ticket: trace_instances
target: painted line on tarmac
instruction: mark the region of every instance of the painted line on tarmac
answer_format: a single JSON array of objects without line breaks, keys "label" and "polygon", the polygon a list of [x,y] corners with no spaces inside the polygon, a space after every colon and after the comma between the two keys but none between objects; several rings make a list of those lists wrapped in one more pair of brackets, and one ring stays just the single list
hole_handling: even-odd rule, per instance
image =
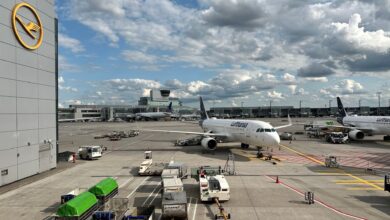
[{"label": "painted line on tarmac", "polygon": [[[314,199],[315,202],[332,211],[343,216],[344,216],[359,220],[366,220],[368,219],[352,215],[344,212],[335,208],[330,205],[329,205],[322,201],[317,199]],[[287,184],[280,181],[279,181],[278,185],[279,184],[303,196],[305,196],[305,194],[299,190]],[[265,176],[268,178],[272,180],[272,181],[276,181],[277,180],[269,176]]]},{"label": "painted line on tarmac", "polygon": [[134,193],[135,193],[138,188],[142,185],[143,185],[143,184],[146,180],[150,179],[150,177],[146,177],[132,192],[127,196],[125,197],[128,198]]},{"label": "painted line on tarmac", "polygon": [[156,186],[146,199],[142,205],[143,207],[152,195],[154,192],[160,185],[156,185]]},{"label": "painted line on tarmac", "polygon": [[195,202],[194,211],[192,219],[193,220],[197,219],[195,218],[196,216],[197,207],[198,203],[198,199],[196,198],[195,197]]},{"label": "painted line on tarmac", "polygon": [[134,180],[134,177],[130,178],[119,186],[119,188],[121,188],[125,186],[127,184],[132,180]]},{"label": "painted line on tarmac", "polygon": [[149,206],[150,206],[160,193],[160,192],[162,189],[161,187],[157,192],[155,196],[153,198],[149,204]]},{"label": "painted line on tarmac", "polygon": [[[376,185],[367,181],[367,180],[361,178],[346,172],[345,171],[338,168],[336,169],[342,172],[339,173],[341,174],[345,174],[345,175],[364,183],[367,185],[371,186],[377,189],[384,190],[383,188]],[[321,165],[325,165],[324,162],[318,160],[303,153],[286,146],[285,146],[281,144],[279,145],[281,146],[306,158],[315,162],[316,162]]]},{"label": "painted line on tarmac", "polygon": [[370,187],[355,187],[353,188],[347,188],[347,190],[354,190],[355,191],[360,190],[364,190],[364,191],[368,190],[372,191],[373,190],[381,190],[376,188]]}]

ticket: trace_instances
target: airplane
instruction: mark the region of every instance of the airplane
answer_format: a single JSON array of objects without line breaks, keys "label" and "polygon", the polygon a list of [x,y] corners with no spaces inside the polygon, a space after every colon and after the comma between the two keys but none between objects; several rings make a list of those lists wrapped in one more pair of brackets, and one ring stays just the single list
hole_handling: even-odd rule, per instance
[{"label": "airplane", "polygon": [[223,142],[241,142],[241,148],[246,149],[251,145],[261,147],[274,146],[278,146],[280,142],[280,138],[276,130],[287,127],[292,125],[290,117],[288,115],[289,124],[281,126],[275,127],[272,126],[267,122],[255,120],[239,120],[225,119],[209,118],[204,106],[202,96],[200,98],[201,119],[199,123],[204,132],[191,132],[181,131],[159,130],[141,129],[142,131],[159,132],[174,133],[200,135],[202,137],[201,144],[204,148],[211,151],[216,150],[218,141],[216,140],[223,140]]},{"label": "airplane", "polygon": [[101,118],[99,117],[90,117],[86,118],[81,118],[65,119],[58,119],[58,122],[79,122],[77,121],[84,122],[92,122],[101,121]]},{"label": "airplane", "polygon": [[333,127],[339,127],[348,130],[349,137],[353,140],[360,140],[364,139],[365,135],[386,135],[384,138],[385,140],[390,139],[390,116],[367,116],[349,115],[344,108],[340,98],[337,96],[338,112],[341,117],[336,120],[344,126],[330,126]]},{"label": "airplane", "polygon": [[180,120],[186,120],[184,121],[191,120],[198,120],[202,117],[201,116],[195,113],[191,113],[193,114],[181,114],[179,117]]},{"label": "airplane", "polygon": [[136,113],[136,119],[141,120],[141,119],[148,120],[157,120],[168,117],[171,117],[172,113],[172,102],[170,102],[166,111],[167,112],[146,112]]}]

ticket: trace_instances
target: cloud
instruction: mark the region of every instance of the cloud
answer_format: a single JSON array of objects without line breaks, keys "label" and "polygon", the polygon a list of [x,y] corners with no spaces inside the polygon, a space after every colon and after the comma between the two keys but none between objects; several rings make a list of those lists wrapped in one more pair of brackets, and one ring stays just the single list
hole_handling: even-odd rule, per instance
[{"label": "cloud", "polygon": [[324,88],[320,90],[320,94],[327,95],[334,98],[335,97],[339,95],[344,95],[361,94],[365,94],[368,92],[364,89],[363,85],[356,81],[351,79],[344,79],[332,86],[327,88]]},{"label": "cloud", "polygon": [[80,41],[74,38],[72,38],[64,34],[60,33],[58,35],[59,46],[64,48],[66,49],[70,49],[73,53],[77,53],[85,51],[85,49],[83,45],[82,45]]},{"label": "cloud", "polygon": [[247,29],[258,28],[262,26],[265,20],[266,14],[262,5],[261,1],[253,0],[217,0],[213,1],[203,1],[210,6],[210,7],[202,11],[202,18],[208,23],[212,25],[219,26],[227,26],[240,29]]},{"label": "cloud", "polygon": [[153,55],[144,53],[139,51],[134,51],[126,50],[122,52],[123,57],[126,61],[138,63],[142,63],[151,64],[156,62],[157,61],[157,57]]},{"label": "cloud", "polygon": [[267,97],[274,99],[285,99],[285,98],[282,93],[274,91],[268,91],[267,93]]},{"label": "cloud", "polygon": [[307,81],[320,82],[328,82],[328,78],[326,77],[305,77],[306,82]]},{"label": "cloud", "polygon": [[341,23],[337,22],[331,24],[335,27],[334,35],[338,36],[338,40],[342,40],[345,45],[351,46],[357,49],[360,49],[382,53],[388,53],[390,48],[390,32],[386,32],[382,30],[370,31],[365,31],[363,27],[359,27],[362,21],[360,14],[353,14],[350,19],[348,23]]},{"label": "cloud", "polygon": [[78,89],[73,87],[68,86],[64,86],[65,82],[64,78],[61,75],[58,79],[58,86],[59,90],[66,92],[78,92]]},{"label": "cloud", "polygon": [[311,63],[311,64],[305,67],[300,68],[298,71],[298,76],[303,77],[312,77],[310,78],[317,77],[315,78],[322,77],[331,75],[335,72],[333,70],[329,68],[322,64],[318,63]]}]

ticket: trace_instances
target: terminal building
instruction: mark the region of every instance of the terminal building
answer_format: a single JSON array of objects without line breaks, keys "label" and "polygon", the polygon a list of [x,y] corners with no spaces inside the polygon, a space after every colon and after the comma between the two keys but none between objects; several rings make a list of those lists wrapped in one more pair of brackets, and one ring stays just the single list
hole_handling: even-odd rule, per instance
[{"label": "terminal building", "polygon": [[57,125],[56,121],[58,61],[57,48],[57,23],[54,0],[38,0],[25,2],[12,0],[0,0],[0,110],[0,186],[55,168],[57,163]]},{"label": "terminal building", "polygon": [[123,119],[129,119],[129,116],[142,112],[149,112],[166,111],[170,103],[172,103],[172,108],[174,112],[178,113],[187,114],[192,113],[197,111],[197,109],[191,107],[183,106],[179,98],[170,97],[170,90],[166,89],[159,90],[155,89],[150,91],[150,96],[140,97],[138,101],[138,105],[71,105],[67,108],[62,108],[58,109],[58,116],[60,120],[73,119],[79,119],[98,118],[104,121],[110,121],[114,120],[118,118]]}]

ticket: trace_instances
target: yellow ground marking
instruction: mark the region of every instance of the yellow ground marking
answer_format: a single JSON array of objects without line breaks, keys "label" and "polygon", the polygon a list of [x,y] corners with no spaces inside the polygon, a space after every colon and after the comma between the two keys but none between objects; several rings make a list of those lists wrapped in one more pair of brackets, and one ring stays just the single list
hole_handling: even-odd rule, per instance
[{"label": "yellow ground marking", "polygon": [[[355,180],[333,180],[333,182],[358,182]],[[375,182],[382,183],[385,181],[383,180],[366,180],[369,182]]]},{"label": "yellow ground marking", "polygon": [[369,187],[364,187],[366,188],[361,187],[357,187],[355,188],[347,188],[347,190],[380,190],[380,189]]},{"label": "yellow ground marking", "polygon": [[[335,170],[337,170],[341,171],[340,174],[345,174],[345,175],[357,180],[361,182],[366,184],[367,185],[371,186],[376,189],[381,190],[385,190],[381,187],[377,186],[377,185],[367,181],[367,180],[361,178],[353,175],[349,173],[345,172],[345,171],[338,168],[335,168]],[[281,146],[306,158],[313,161],[318,163],[319,164],[324,166],[325,165],[324,162],[318,160],[303,153],[286,146],[285,146],[281,144],[279,145]]]},{"label": "yellow ground marking", "polygon": [[289,147],[285,146],[281,144],[279,145],[299,155],[304,157],[317,163],[321,165],[325,165],[324,162],[318,160],[305,154],[295,150]]}]

